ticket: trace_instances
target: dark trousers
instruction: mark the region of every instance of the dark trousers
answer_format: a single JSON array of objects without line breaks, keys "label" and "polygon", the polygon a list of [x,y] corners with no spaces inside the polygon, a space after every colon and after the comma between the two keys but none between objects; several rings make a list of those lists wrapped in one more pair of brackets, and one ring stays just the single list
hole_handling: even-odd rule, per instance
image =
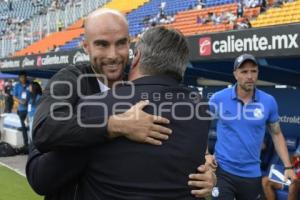
[{"label": "dark trousers", "polygon": [[217,176],[217,184],[212,193],[213,198],[211,199],[216,200],[235,200],[233,199],[240,200],[262,200],[263,198],[262,186],[261,177],[253,178],[249,178],[237,176],[229,173],[218,167],[216,174]]},{"label": "dark trousers", "polygon": [[28,144],[28,140],[27,129],[25,125],[25,120],[27,115],[27,111],[18,111],[17,113],[19,117],[21,122],[23,138],[24,142],[24,146],[27,146]]},{"label": "dark trousers", "polygon": [[5,97],[5,106],[4,113],[11,113],[12,111],[13,105],[13,101],[12,97]]}]

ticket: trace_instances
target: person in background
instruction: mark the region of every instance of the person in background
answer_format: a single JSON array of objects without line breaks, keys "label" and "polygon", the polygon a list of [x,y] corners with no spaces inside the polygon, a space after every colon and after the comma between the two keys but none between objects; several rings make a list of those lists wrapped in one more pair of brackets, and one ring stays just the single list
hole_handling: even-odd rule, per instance
[{"label": "person in background", "polygon": [[27,110],[28,114],[27,118],[28,118],[29,129],[28,134],[28,141],[30,145],[32,141],[32,129],[33,119],[38,102],[41,97],[42,93],[42,89],[39,83],[34,81],[34,82],[31,83],[29,87],[30,94],[28,100],[28,108]]},{"label": "person in background", "polygon": [[237,12],[237,17],[239,18],[243,17],[244,12],[244,8],[243,1],[239,1],[238,3]]},{"label": "person in background", "polygon": [[233,87],[224,89],[216,93],[211,97],[209,102],[211,111],[217,120],[217,141],[215,147],[215,158],[218,166],[216,171],[217,177],[217,185],[216,190],[213,194],[213,200],[257,200],[262,199],[263,193],[261,183],[260,152],[266,129],[267,127],[270,134],[276,151],[283,163],[285,168],[284,176],[294,182],[296,178],[289,159],[287,147],[279,123],[278,105],[274,97],[261,90],[256,87],[259,71],[258,63],[255,57],[250,54],[242,54],[236,58],[233,68],[233,73],[236,83]]},{"label": "person in background", "polygon": [[[299,144],[296,151],[294,153],[291,157],[291,160],[293,164],[293,170],[294,168],[296,175],[297,173],[297,180],[292,183],[288,188],[288,200],[297,200],[298,198],[298,194],[300,190],[300,144]],[[262,178],[262,182],[264,193],[264,194],[267,200],[276,200],[276,195],[275,190],[280,190],[284,189],[285,186],[282,184],[275,182],[271,181],[268,177],[269,176],[265,176]]]},{"label": "person in background", "polygon": [[25,122],[27,115],[27,100],[30,93],[29,92],[29,82],[27,79],[27,74],[25,71],[21,71],[19,74],[19,82],[16,83],[13,90],[14,101],[18,103],[17,113],[21,121],[22,130],[24,145],[25,148],[27,148],[28,144],[28,140],[27,129],[25,123]]},{"label": "person in background", "polygon": [[13,89],[12,80],[8,80],[4,88],[4,92],[3,92],[5,100],[5,106],[4,113],[10,113],[12,112],[13,104],[13,94],[12,96]]}]

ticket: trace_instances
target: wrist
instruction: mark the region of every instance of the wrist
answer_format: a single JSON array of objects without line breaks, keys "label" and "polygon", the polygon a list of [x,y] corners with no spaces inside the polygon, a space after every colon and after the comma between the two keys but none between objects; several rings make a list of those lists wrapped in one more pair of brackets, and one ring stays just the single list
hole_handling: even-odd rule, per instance
[{"label": "wrist", "polygon": [[292,166],[286,166],[285,165],[284,170],[293,170],[295,168]]},{"label": "wrist", "polygon": [[117,120],[113,114],[112,116],[110,116],[108,120],[107,127],[108,137],[111,138],[115,138],[121,136],[120,131],[119,126],[120,128],[120,122],[123,120]]},{"label": "wrist", "polygon": [[213,186],[214,188],[217,184],[217,177],[214,171],[212,171],[214,182],[213,180],[214,184],[213,182],[214,186]]}]

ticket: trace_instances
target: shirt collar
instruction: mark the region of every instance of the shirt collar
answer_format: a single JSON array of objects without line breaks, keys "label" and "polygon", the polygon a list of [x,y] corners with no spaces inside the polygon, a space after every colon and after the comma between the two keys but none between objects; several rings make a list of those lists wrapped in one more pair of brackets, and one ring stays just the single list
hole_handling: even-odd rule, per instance
[{"label": "shirt collar", "polygon": [[[237,100],[238,100],[237,91],[236,93],[237,88],[237,84],[235,84],[232,88],[231,95],[232,99]],[[259,100],[259,91],[256,87],[254,93],[254,94],[252,98],[252,99],[254,102],[258,102]]]},{"label": "shirt collar", "polygon": [[108,87],[104,84],[98,79],[97,79],[99,86],[101,92],[104,92],[109,90],[111,88]]}]

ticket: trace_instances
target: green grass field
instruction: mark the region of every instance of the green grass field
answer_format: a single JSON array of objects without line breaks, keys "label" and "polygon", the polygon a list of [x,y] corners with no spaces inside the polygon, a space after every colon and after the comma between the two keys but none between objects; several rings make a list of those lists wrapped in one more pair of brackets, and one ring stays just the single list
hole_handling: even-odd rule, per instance
[{"label": "green grass field", "polygon": [[43,197],[36,195],[32,189],[30,187],[26,179],[26,178],[7,168],[1,165],[0,166],[0,200],[41,200],[44,198]]},{"label": "green grass field", "polygon": [[[26,178],[7,168],[1,165],[0,166],[0,200],[41,200],[44,198],[34,193],[34,192],[30,187],[26,179]],[[206,200],[211,200],[211,198],[207,198]]]}]

